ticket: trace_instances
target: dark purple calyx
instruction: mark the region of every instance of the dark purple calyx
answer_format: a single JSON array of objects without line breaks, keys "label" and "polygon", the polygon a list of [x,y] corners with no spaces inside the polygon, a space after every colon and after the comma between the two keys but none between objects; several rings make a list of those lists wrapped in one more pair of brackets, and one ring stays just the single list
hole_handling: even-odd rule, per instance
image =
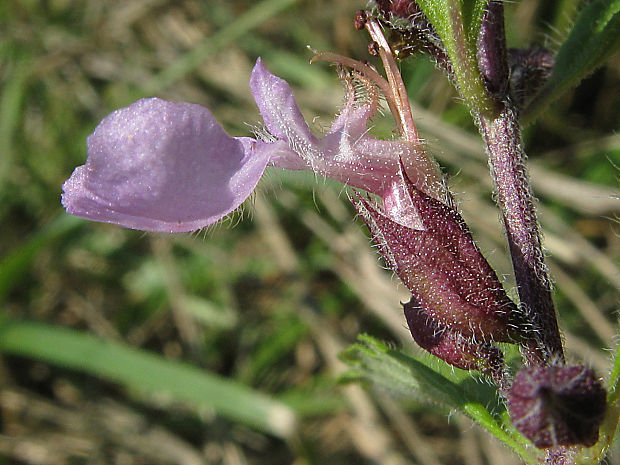
[{"label": "dark purple calyx", "polygon": [[474,342],[515,342],[511,323],[517,311],[515,304],[507,297],[495,273],[477,247],[464,221],[455,209],[428,196],[408,183],[408,188],[411,201],[420,218],[423,230],[397,223],[360,195],[355,203],[357,209],[364,219],[385,260],[412,293],[418,308],[441,330],[453,331]]},{"label": "dark purple calyx", "polygon": [[523,108],[528,105],[541,87],[546,83],[552,72],[554,64],[554,57],[550,51],[540,46],[536,46],[528,49],[508,49],[508,57],[510,72],[511,98],[518,108]]},{"label": "dark purple calyx", "polygon": [[524,368],[517,374],[508,395],[508,410],[514,426],[538,448],[550,448],[558,446],[582,445],[588,447],[594,445],[598,439],[600,425],[603,420],[606,408],[606,392],[601,382],[590,368],[582,366],[563,366],[529,367]]},{"label": "dark purple calyx", "polygon": [[500,350],[489,343],[477,343],[463,336],[460,332],[441,327],[422,310],[413,297],[410,302],[404,304],[404,311],[408,326],[415,341],[420,347],[449,364],[464,370],[478,370],[494,378],[498,383],[498,387],[507,387],[499,384],[505,382],[503,356]]}]

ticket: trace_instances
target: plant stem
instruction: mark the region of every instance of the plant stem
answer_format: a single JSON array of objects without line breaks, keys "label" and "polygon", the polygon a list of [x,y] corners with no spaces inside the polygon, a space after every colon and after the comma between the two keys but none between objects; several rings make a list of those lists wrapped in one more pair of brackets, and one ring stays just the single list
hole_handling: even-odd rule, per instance
[{"label": "plant stem", "polygon": [[561,338],[559,332],[555,310],[551,295],[551,286],[547,269],[544,264],[538,224],[532,198],[517,111],[508,101],[494,117],[479,115],[480,128],[486,143],[490,162],[491,172],[497,191],[497,200],[502,212],[520,299],[521,319],[517,324],[522,328],[522,336],[526,342],[525,357],[529,364],[539,364],[563,363],[564,357]]}]

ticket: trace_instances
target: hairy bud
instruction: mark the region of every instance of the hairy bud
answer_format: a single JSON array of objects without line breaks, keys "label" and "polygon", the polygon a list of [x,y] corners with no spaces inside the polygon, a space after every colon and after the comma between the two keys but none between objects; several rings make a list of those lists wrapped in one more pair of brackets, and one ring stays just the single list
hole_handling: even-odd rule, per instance
[{"label": "hairy bud", "polygon": [[508,49],[508,57],[510,69],[510,79],[512,99],[519,108],[524,108],[530,102],[537,92],[545,83],[551,74],[554,63],[554,59],[552,53],[548,50],[542,47],[534,47],[527,49]]},{"label": "hairy bud", "polygon": [[523,368],[517,375],[508,395],[508,410],[514,426],[538,448],[549,448],[557,446],[583,445],[588,447],[593,445],[598,441],[599,427],[606,411],[606,393],[602,384],[591,369],[583,366],[565,366],[530,367]]}]

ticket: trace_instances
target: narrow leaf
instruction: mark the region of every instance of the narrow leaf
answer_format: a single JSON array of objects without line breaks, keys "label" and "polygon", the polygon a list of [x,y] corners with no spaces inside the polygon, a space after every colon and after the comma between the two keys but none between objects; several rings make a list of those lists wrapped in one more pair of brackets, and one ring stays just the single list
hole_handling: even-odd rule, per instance
[{"label": "narrow leaf", "polygon": [[[342,355],[343,360],[353,368],[345,378],[365,381],[375,388],[392,393],[404,399],[439,405],[451,410],[457,410],[467,415],[517,453],[528,464],[538,463],[532,451],[528,450],[522,437],[514,431],[507,431],[503,426],[503,407],[485,382],[476,380],[467,372],[452,368],[436,359],[430,364],[425,363],[422,358],[416,359],[388,347],[384,344],[367,335],[358,336],[359,343],[348,348]],[[498,405],[496,411],[489,411],[485,405]]]},{"label": "narrow leaf", "polygon": [[22,245],[14,250],[0,261],[0,303],[4,300],[9,292],[19,283],[29,269],[30,265],[41,249],[74,229],[84,222],[72,216],[67,215],[63,212],[51,223],[33,235]]},{"label": "narrow leaf", "polygon": [[594,0],[585,7],[578,16],[571,32],[560,48],[556,56],[554,69],[549,79],[541,90],[538,96],[532,100],[530,107],[526,109],[525,114],[526,119],[531,121],[537,117],[543,109],[569,89],[576,86],[583,79],[603,64],[609,57],[620,49],[620,0]]},{"label": "narrow leaf", "polygon": [[288,437],[295,432],[296,415],[288,406],[244,385],[204,371],[184,363],[164,359],[154,354],[116,342],[105,341],[81,332],[33,322],[21,322],[4,319],[0,321],[0,351],[35,359],[91,374],[98,377],[121,384],[131,390],[165,397],[174,401],[179,401],[196,409],[210,408],[225,417],[283,438]]}]

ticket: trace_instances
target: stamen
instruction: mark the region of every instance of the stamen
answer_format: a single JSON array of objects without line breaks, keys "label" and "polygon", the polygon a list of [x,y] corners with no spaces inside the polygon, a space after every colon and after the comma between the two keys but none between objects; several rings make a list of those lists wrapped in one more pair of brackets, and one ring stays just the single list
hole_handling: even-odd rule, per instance
[{"label": "stamen", "polygon": [[366,76],[369,80],[383,91],[387,96],[392,92],[388,81],[379,74],[374,68],[367,64],[349,57],[330,52],[316,50],[309,48],[316,55],[311,58],[310,63],[313,63],[317,61],[325,61],[341,65],[345,67],[353,69]]},{"label": "stamen", "polygon": [[[371,110],[370,114],[374,115],[378,108],[379,104],[379,94],[376,86],[364,75],[356,71],[352,71],[352,77],[356,79],[361,85],[365,93],[364,96],[367,104],[370,106]],[[357,95],[361,92],[359,88],[356,90],[354,87],[353,92]]]}]

